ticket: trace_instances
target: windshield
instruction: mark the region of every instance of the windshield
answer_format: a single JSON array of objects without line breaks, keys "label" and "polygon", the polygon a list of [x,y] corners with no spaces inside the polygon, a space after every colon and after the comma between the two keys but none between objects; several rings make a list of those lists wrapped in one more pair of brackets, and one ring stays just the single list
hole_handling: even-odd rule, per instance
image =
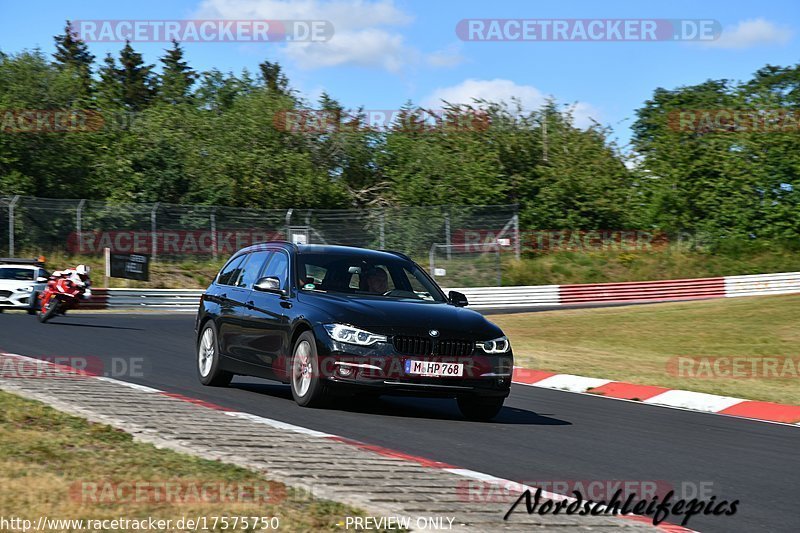
[{"label": "windshield", "polygon": [[303,253],[298,255],[297,271],[299,288],[304,291],[317,291],[358,296],[364,296],[393,299],[409,299],[436,302],[445,302],[446,300],[436,286],[418,266],[412,262],[401,258],[386,257],[369,254]]},{"label": "windshield", "polygon": [[34,281],[34,269],[14,267],[5,267],[0,269],[0,280]]}]

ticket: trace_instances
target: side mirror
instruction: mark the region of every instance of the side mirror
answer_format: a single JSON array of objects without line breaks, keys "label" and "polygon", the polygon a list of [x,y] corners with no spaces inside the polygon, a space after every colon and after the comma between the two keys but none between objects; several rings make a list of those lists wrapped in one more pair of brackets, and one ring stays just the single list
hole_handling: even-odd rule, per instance
[{"label": "side mirror", "polygon": [[46,283],[48,280],[48,278],[43,277],[39,276],[41,277],[37,277],[36,282],[39,283]]},{"label": "side mirror", "polygon": [[263,277],[257,280],[253,287],[254,290],[265,292],[271,292],[275,293],[284,294],[284,292],[281,288],[281,282],[279,278],[272,276],[267,277]]},{"label": "side mirror", "polygon": [[466,296],[462,293],[455,291],[449,291],[449,300],[454,306],[459,307],[464,307],[468,306],[468,301]]}]

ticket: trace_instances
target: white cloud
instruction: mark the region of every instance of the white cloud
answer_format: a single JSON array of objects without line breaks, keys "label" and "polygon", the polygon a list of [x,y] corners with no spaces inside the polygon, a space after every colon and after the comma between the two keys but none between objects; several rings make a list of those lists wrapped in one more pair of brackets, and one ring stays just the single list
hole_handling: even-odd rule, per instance
[{"label": "white cloud", "polygon": [[711,41],[705,41],[701,43],[709,47],[733,49],[743,49],[761,45],[782,44],[789,42],[792,36],[792,31],[786,27],[779,26],[762,18],[741,21],[737,26],[724,28],[718,39]]},{"label": "white cloud", "polygon": [[450,45],[444,49],[428,54],[426,61],[429,66],[441,68],[448,68],[457,66],[465,62],[465,57],[460,53],[461,45],[459,44]]},{"label": "white cloud", "polygon": [[404,39],[398,28],[411,23],[412,17],[395,6],[393,0],[382,0],[374,2],[363,0],[297,0],[202,0],[196,18],[291,20],[323,20],[332,22],[334,30],[332,40],[325,42],[296,42],[282,46],[283,53],[299,67],[305,69],[350,65],[382,68],[396,73],[405,65],[417,62],[423,59],[431,66],[447,66],[448,60],[452,64],[455,60],[438,52],[426,58],[416,49],[405,44]]},{"label": "white cloud", "polygon": [[[530,85],[520,85],[510,80],[504,79],[483,80],[473,79],[467,79],[460,84],[435,90],[423,100],[423,106],[433,108],[441,106],[443,101],[455,104],[463,103],[472,104],[474,99],[481,99],[494,102],[511,102],[516,99],[524,110],[533,110],[538,109],[546,103],[548,97],[536,88]],[[584,102],[577,102],[571,106],[575,125],[579,127],[588,127],[598,120],[599,112],[589,104]]]}]

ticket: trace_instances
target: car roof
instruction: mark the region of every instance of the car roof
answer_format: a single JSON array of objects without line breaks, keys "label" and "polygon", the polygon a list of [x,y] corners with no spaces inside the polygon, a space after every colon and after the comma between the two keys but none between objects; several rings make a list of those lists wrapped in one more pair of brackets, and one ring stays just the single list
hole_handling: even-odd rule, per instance
[{"label": "car roof", "polygon": [[307,253],[326,253],[342,255],[365,256],[369,256],[376,259],[383,258],[391,258],[396,259],[405,255],[396,252],[384,250],[376,250],[365,248],[336,245],[297,245],[298,253],[302,254]]},{"label": "car roof", "polygon": [[14,268],[31,269],[35,269],[44,268],[36,265],[19,264],[9,263],[0,263],[0,268]]},{"label": "car roof", "polygon": [[299,254],[312,253],[326,253],[342,255],[365,256],[369,256],[375,259],[396,259],[398,258],[409,259],[406,255],[399,252],[384,250],[375,250],[366,248],[338,245],[316,244],[296,244],[286,241],[268,241],[252,245],[239,251],[240,252],[248,252],[257,250],[266,246],[274,246],[286,249],[295,249]]}]

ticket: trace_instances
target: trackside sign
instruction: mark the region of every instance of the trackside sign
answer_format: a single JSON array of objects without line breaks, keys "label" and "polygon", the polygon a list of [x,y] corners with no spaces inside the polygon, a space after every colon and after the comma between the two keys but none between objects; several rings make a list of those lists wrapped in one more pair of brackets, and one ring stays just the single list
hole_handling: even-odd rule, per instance
[{"label": "trackside sign", "polygon": [[283,233],[274,231],[249,229],[211,231],[195,230],[162,230],[154,232],[125,230],[117,231],[104,231],[74,232],[69,235],[67,245],[70,252],[86,254],[101,254],[106,247],[113,253],[150,253],[155,250],[158,254],[211,254],[215,251],[230,254],[246,246],[260,242],[284,238]]}]

